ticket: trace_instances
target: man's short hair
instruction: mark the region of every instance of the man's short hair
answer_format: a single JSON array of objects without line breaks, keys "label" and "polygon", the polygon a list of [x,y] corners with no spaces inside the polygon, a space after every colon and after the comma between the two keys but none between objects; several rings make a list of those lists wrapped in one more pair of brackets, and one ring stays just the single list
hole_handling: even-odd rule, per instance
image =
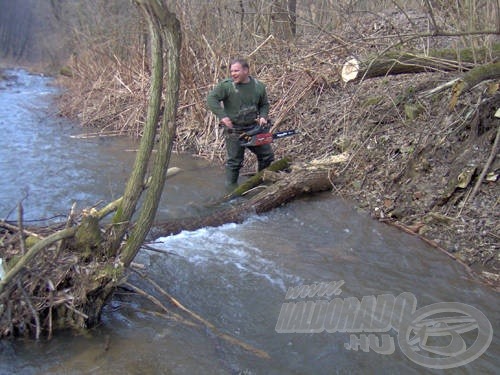
[{"label": "man's short hair", "polygon": [[236,58],[232,60],[231,59],[229,67],[230,65],[230,67],[235,64],[238,63],[244,68],[249,69],[249,64],[247,60],[242,58]]}]

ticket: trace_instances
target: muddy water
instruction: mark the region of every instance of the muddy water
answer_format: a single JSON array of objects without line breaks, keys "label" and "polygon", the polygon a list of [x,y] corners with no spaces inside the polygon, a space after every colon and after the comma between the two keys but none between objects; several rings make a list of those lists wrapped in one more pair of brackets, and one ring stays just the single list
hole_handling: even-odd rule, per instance
[{"label": "muddy water", "polygon": [[[228,224],[217,228],[206,228],[161,239],[154,246],[170,254],[142,250],[136,261],[145,265],[148,275],[186,306],[212,323],[222,331],[269,354],[270,359],[261,359],[238,346],[217,337],[212,331],[150,314],[155,308],[137,296],[119,295],[107,306],[101,326],[85,335],[60,333],[48,343],[19,340],[0,342],[0,373],[47,374],[290,374],[436,373],[487,374],[498,373],[499,328],[498,295],[487,288],[468,279],[463,269],[447,257],[412,237],[372,220],[349,203],[326,194],[297,201],[260,217],[251,217],[241,225]],[[47,79],[15,71],[16,82],[0,87],[0,128],[10,136],[0,138],[2,185],[0,203],[0,216],[5,217],[26,190],[25,215],[30,218],[47,217],[66,212],[72,201],[77,200],[81,206],[116,197],[121,192],[133,155],[126,150],[136,147],[127,139],[98,139],[76,140],[69,136],[82,130],[50,115],[50,98],[56,93]],[[450,370],[433,370],[409,360],[401,351],[394,329],[387,333],[396,341],[393,354],[380,354],[371,349],[367,351],[348,349],[351,332],[277,333],[275,329],[282,306],[286,293],[289,287],[332,281],[342,282],[337,297],[342,298],[413,293],[419,308],[435,303],[452,301],[473,306],[485,314],[493,329],[493,340],[484,354],[466,365]],[[160,216],[180,216],[195,213],[204,200],[218,195],[222,185],[221,169],[185,155],[176,155],[171,163],[184,169],[183,173],[171,179],[165,191]],[[469,348],[476,337],[463,335]],[[148,288],[144,282],[133,278],[133,282]]]}]

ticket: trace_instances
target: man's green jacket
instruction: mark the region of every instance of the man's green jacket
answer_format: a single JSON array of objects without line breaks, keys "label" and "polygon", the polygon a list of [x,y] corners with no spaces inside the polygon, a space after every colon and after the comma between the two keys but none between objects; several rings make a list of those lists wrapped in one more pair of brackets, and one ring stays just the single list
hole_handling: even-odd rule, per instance
[{"label": "man's green jacket", "polygon": [[220,119],[225,117],[229,117],[235,126],[242,126],[255,124],[255,120],[259,117],[267,118],[269,110],[269,104],[265,84],[250,76],[250,81],[247,83],[241,83],[235,84],[231,78],[226,79],[220,82],[207,96],[207,104],[209,109]]}]

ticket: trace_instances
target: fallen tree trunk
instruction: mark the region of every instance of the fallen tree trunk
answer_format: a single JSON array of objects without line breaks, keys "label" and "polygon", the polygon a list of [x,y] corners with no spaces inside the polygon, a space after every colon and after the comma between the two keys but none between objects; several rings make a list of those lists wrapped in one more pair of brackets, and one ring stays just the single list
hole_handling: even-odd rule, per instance
[{"label": "fallen tree trunk", "polygon": [[[457,50],[451,49],[438,50],[430,51],[428,55],[418,54],[406,52],[388,52],[378,57],[364,61],[357,61],[357,67],[351,58],[344,67],[343,71],[348,71],[348,74],[343,74],[343,79],[345,82],[352,81],[358,81],[370,78],[409,73],[418,73],[432,71],[449,71],[462,70],[466,71],[471,69],[477,65],[477,61],[488,60],[481,58],[488,56],[488,51],[485,49],[476,50],[468,49]],[[500,52],[500,44],[496,43],[493,47],[492,56],[499,56]]]},{"label": "fallen tree trunk", "polygon": [[218,226],[227,223],[240,223],[253,214],[260,214],[282,205],[302,195],[325,191],[332,189],[333,184],[342,182],[336,176],[334,168],[336,163],[343,162],[345,158],[308,163],[300,166],[294,166],[290,173],[280,173],[275,182],[256,195],[247,200],[241,201],[233,206],[216,210],[205,216],[194,218],[173,219],[166,222],[156,224],[149,235],[154,238],[176,234],[184,230],[194,230],[209,226]]}]

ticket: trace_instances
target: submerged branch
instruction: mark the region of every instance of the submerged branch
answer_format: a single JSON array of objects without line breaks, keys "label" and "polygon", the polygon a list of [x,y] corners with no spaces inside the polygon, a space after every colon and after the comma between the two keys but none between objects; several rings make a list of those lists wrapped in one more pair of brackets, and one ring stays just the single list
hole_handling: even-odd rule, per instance
[{"label": "submerged branch", "polygon": [[[148,281],[156,290],[170,301],[173,305],[181,310],[192,318],[198,323],[200,323],[213,332],[218,337],[225,340],[231,344],[236,345],[252,353],[258,357],[264,359],[270,359],[270,355],[264,351],[256,348],[232,336],[220,331],[216,326],[200,316],[186,307],[151,279],[138,271],[134,271],[137,273],[144,279]],[[164,306],[157,298],[142,291],[144,296],[163,308],[165,311],[169,311]],[[127,282],[127,286],[136,291],[140,290],[140,289]]]}]

